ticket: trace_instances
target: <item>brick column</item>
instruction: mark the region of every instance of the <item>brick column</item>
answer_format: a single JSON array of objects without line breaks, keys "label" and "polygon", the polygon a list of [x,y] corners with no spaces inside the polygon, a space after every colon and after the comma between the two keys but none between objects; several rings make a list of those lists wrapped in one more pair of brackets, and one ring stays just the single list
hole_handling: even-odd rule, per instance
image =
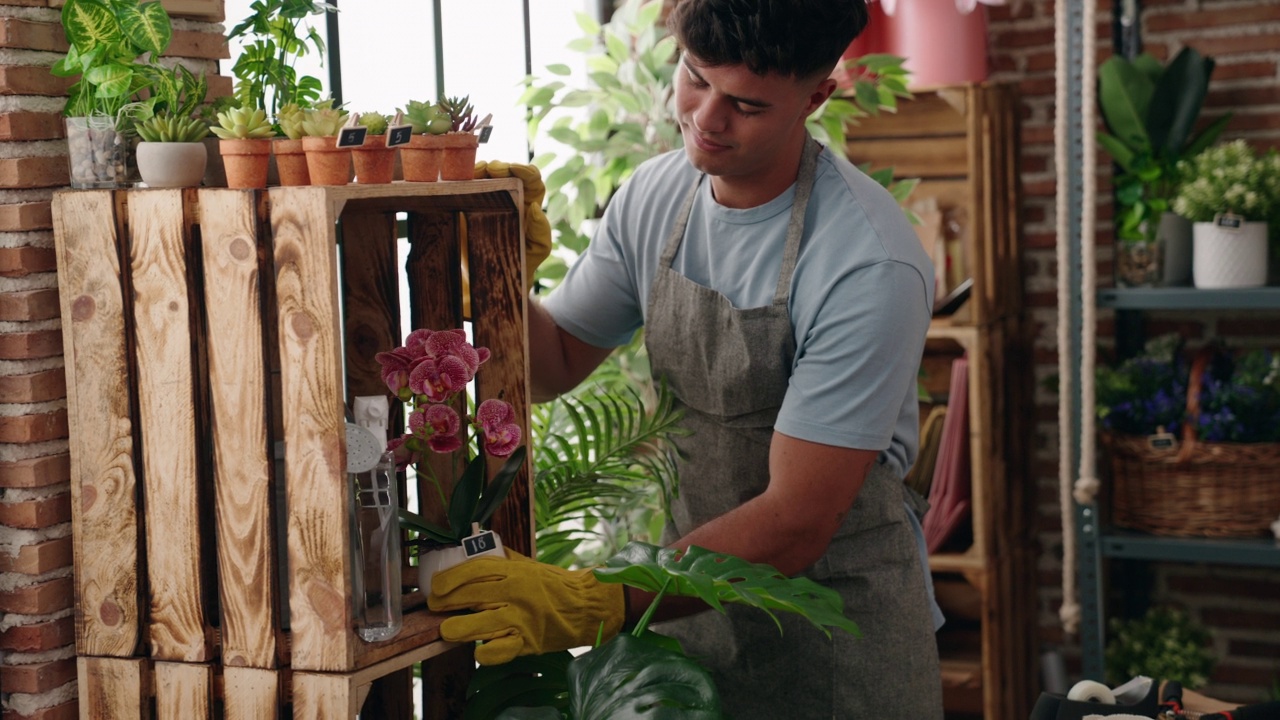
[{"label": "brick column", "polygon": [[[68,184],[68,167],[61,113],[70,80],[52,76],[47,70],[68,47],[59,21],[59,0],[0,0],[0,687],[4,696],[2,720],[70,720],[78,716],[75,662],[67,409],[50,200],[54,190]],[[230,93],[231,78],[219,76],[218,60],[229,57],[221,21],[221,0],[210,0],[203,19],[179,19],[174,11],[174,37],[168,54],[194,70],[208,73],[212,96]],[[192,0],[176,0],[165,5],[190,10]]]}]

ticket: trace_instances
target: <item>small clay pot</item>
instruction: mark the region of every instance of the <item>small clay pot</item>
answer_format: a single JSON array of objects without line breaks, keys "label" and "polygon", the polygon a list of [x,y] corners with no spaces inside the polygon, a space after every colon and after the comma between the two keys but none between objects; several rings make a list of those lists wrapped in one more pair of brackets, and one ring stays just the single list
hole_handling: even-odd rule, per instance
[{"label": "small clay pot", "polygon": [[411,182],[436,182],[439,178],[443,150],[442,141],[443,136],[421,134],[412,136],[410,143],[401,147],[400,155],[404,180]]},{"label": "small clay pot", "polygon": [[218,147],[223,160],[228,188],[247,189],[264,189],[267,185],[267,170],[271,152],[271,139],[222,139]]},{"label": "small clay pot", "polygon": [[475,134],[469,133],[451,133],[441,136],[444,141],[444,148],[440,172],[441,181],[462,181],[474,179],[475,163],[479,140]]},{"label": "small clay pot", "polygon": [[355,172],[355,183],[360,184],[383,184],[392,182],[394,173],[396,152],[398,148],[385,146],[386,137],[382,135],[368,136],[362,146],[352,148],[352,156]]},{"label": "small clay pot", "polygon": [[301,139],[278,138],[273,140],[273,152],[276,162],[279,184],[283,186],[305,186],[311,184],[306,156]]},{"label": "small clay pot", "polygon": [[347,185],[351,178],[351,148],[337,147],[337,136],[314,137],[310,136],[302,138],[307,160],[308,169],[312,185]]}]

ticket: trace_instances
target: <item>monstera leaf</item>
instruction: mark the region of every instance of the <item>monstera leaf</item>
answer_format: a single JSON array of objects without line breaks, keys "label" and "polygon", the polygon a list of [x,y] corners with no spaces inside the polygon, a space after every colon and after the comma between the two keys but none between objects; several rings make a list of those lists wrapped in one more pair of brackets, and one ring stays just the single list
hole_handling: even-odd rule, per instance
[{"label": "monstera leaf", "polygon": [[628,634],[622,634],[570,663],[569,670],[571,717],[577,720],[598,719],[630,719],[659,720],[665,718],[688,720],[721,718],[719,696],[709,673],[695,661],[681,654]]}]

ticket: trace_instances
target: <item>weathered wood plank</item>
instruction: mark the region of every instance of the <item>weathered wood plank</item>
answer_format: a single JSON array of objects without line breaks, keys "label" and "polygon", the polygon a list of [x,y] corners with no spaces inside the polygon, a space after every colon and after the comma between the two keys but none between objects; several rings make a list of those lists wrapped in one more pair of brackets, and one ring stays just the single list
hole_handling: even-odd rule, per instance
[{"label": "weathered wood plank", "polygon": [[345,351],[348,392],[347,402],[352,402],[355,396],[389,395],[388,389],[381,379],[380,369],[375,357],[377,353],[391,350],[400,344],[399,275],[396,265],[397,252],[396,223],[394,214],[386,213],[362,214],[347,212],[341,218],[341,252],[345,338]]},{"label": "weathered wood plank", "polygon": [[271,222],[273,231],[286,462],[292,667],[305,670],[344,671],[353,665],[355,635],[348,598],[352,571],[349,553],[348,506],[352,503],[345,474],[345,431],[334,220],[325,191],[318,188],[276,188],[271,191]]},{"label": "weathered wood plank", "polygon": [[213,668],[207,664],[162,662],[156,662],[154,667],[155,677],[156,711],[157,720],[207,720],[213,717]]},{"label": "weathered wood plank", "polygon": [[112,658],[90,657],[81,655],[77,661],[80,716],[82,720],[142,720],[149,717],[149,700],[151,693],[150,674],[146,658]]},{"label": "weathered wood plank", "polygon": [[883,112],[878,115],[858,119],[854,125],[857,137],[851,144],[860,143],[862,138],[929,137],[965,134],[969,94],[964,87],[956,87],[918,93],[911,100],[899,100],[896,113]]},{"label": "weathered wood plank", "polygon": [[[524,241],[518,212],[474,212],[467,214],[470,289],[473,324],[472,331],[477,345],[491,348],[492,356],[476,376],[477,404],[487,399],[500,398],[510,403],[522,428],[527,434],[529,426],[530,390],[527,385],[529,366],[526,327]],[[506,500],[494,516],[493,526],[509,548],[532,556],[533,517],[531,499],[532,457],[530,453]],[[503,461],[495,457],[490,463],[490,473],[495,472]]]},{"label": "weathered wood plank", "polygon": [[101,656],[131,656],[138,646],[140,634],[138,564],[139,542],[130,376],[126,345],[126,316],[114,194],[109,191],[59,191],[52,201],[66,369],[73,523],[73,552],[78,610],[76,614],[76,642],[80,653]]},{"label": "weathered wood plank", "polygon": [[356,690],[352,678],[346,675],[333,675],[304,672],[294,672],[292,679],[293,701],[293,720],[351,720],[358,713]]},{"label": "weathered wood plank", "polygon": [[965,177],[969,169],[968,146],[965,136],[954,137],[949,136],[934,138],[917,138],[863,139],[851,140],[848,146],[849,159],[856,164],[871,163],[872,170],[893,166],[895,175],[902,177],[945,178]]},{"label": "weathered wood plank", "polygon": [[279,671],[253,668],[235,667],[224,667],[223,674],[224,698],[223,704],[225,720],[275,720],[279,715],[280,696]]},{"label": "weathered wood plank", "polygon": [[273,462],[269,429],[267,365],[262,312],[262,290],[265,238],[261,237],[253,194],[221,190],[201,190],[200,197],[213,435],[222,621],[222,654],[225,665],[270,668],[277,666],[276,636],[279,631],[272,515]]},{"label": "weathered wood plank", "polygon": [[149,624],[152,658],[192,662],[210,659],[205,633],[204,581],[201,569],[198,442],[194,409],[196,402],[193,377],[193,346],[182,194],[178,189],[131,193],[129,202],[130,254],[133,286],[140,428],[143,438],[143,484],[145,495],[147,560],[151,611]]}]

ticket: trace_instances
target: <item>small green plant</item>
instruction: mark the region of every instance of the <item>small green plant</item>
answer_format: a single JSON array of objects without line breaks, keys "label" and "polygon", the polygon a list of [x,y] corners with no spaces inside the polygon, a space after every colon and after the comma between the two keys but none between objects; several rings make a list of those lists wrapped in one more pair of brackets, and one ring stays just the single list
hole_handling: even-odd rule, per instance
[{"label": "small green plant", "polygon": [[303,110],[302,128],[304,136],[319,137],[326,137],[337,136],[346,123],[350,113],[340,108],[331,107],[333,102],[329,101]]},{"label": "small green plant", "polygon": [[1194,222],[1211,222],[1219,213],[1232,213],[1250,221],[1267,221],[1280,207],[1280,155],[1274,149],[1260,155],[1244,140],[1239,139],[1210,147],[1191,159],[1182,161],[1178,167],[1185,179],[1173,203],[1174,211]]},{"label": "small green plant", "polygon": [[254,0],[251,6],[252,13],[230,31],[227,39],[246,38],[246,44],[231,71],[237,80],[235,91],[239,104],[263,109],[271,116],[276,116],[282,106],[291,103],[304,105],[321,99],[322,84],[319,79],[306,75],[299,76],[295,69],[296,62],[314,50],[320,57],[324,57],[325,41],[315,27],[308,27],[305,36],[299,34],[306,18],[336,11],[337,7],[322,0]]},{"label": "small green plant", "polygon": [[1139,675],[1180,683],[1188,689],[1200,688],[1206,684],[1216,663],[1216,659],[1208,647],[1211,639],[1207,631],[1182,610],[1168,607],[1153,607],[1141,618],[1125,621],[1113,618],[1109,625],[1112,637],[1105,650],[1105,663],[1108,682],[1117,685]]},{"label": "small green plant", "polygon": [[409,100],[404,109],[400,110],[406,120],[412,127],[413,134],[428,134],[439,135],[448,132],[451,127],[451,117],[437,104],[413,100]]},{"label": "small green plant", "polygon": [[450,119],[450,132],[472,132],[478,120],[473,114],[473,107],[469,102],[469,96],[461,97],[448,97],[440,99],[438,106]]},{"label": "small green plant", "polygon": [[[51,74],[60,77],[79,77],[78,81],[71,86],[63,112],[68,117],[95,116],[118,117],[121,110],[149,86],[150,78],[140,69],[156,59],[167,49],[172,37],[172,26],[169,16],[159,2],[140,3],[136,0],[68,0],[61,10],[61,23],[69,43],[68,52],[51,67]],[[150,59],[138,62],[144,54]]]},{"label": "small green plant", "polygon": [[357,123],[367,128],[368,135],[378,136],[385,135],[389,124],[389,117],[380,113],[372,112],[370,113],[359,113]]},{"label": "small green plant", "polygon": [[276,117],[276,123],[281,133],[286,137],[293,140],[297,140],[304,136],[303,122],[305,118],[305,111],[303,107],[295,103],[287,103],[279,108]]},{"label": "small green plant", "polygon": [[274,130],[265,112],[260,108],[244,106],[230,109],[217,114],[218,125],[210,128],[215,135],[222,139],[256,139],[269,138],[274,135]]},{"label": "small green plant", "polygon": [[142,140],[150,142],[199,142],[208,135],[210,130],[209,126],[198,118],[190,116],[173,115],[164,110],[160,113],[136,125],[137,131]]}]

